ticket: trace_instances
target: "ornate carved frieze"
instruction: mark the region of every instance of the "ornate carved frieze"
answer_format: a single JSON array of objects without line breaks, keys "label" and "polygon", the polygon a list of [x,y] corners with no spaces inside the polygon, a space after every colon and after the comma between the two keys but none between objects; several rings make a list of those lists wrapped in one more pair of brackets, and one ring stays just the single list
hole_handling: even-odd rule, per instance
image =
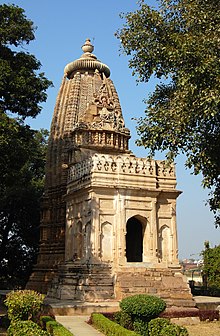
[{"label": "ornate carved frieze", "polygon": [[68,177],[68,182],[74,181],[86,176],[94,172],[108,172],[112,174],[132,174],[157,177],[164,176],[172,178],[175,174],[174,169],[174,165],[167,167],[165,171],[161,171],[161,167],[164,167],[164,163],[161,161],[155,161],[147,159],[142,158],[138,158],[134,156],[130,155],[118,155],[98,154],[94,154],[86,160],[79,162],[70,167]]},{"label": "ornate carved frieze", "polygon": [[153,188],[156,192],[160,192],[160,190],[172,190],[172,194],[175,191],[176,181],[174,174],[174,167],[170,169],[170,173],[166,171],[166,175],[158,175],[158,166],[160,166],[162,162],[143,158],[138,158],[132,155],[128,155],[124,154],[120,155],[98,154],[91,154],[91,156],[75,163],[70,166],[68,172],[68,187],[69,193],[73,192],[74,190],[90,186],[95,186],[98,184],[104,186],[124,188],[140,189]]},{"label": "ornate carved frieze", "polygon": [[95,149],[98,151],[103,150],[101,151],[108,150],[106,151],[128,152],[129,148],[128,142],[131,135],[118,133],[112,131],[106,130],[100,130],[90,129],[79,127],[73,134],[72,143],[73,147],[76,146],[87,148]]},{"label": "ornate carved frieze", "polygon": [[169,164],[165,161],[157,161],[157,175],[160,176],[169,176],[174,177],[175,175],[175,165],[173,164]]},{"label": "ornate carved frieze", "polygon": [[153,175],[155,176],[156,169],[154,163],[150,160],[123,155],[124,156],[113,156],[105,154],[95,154],[87,159],[81,162],[79,162],[70,167],[69,172],[68,178],[68,182],[79,179],[83,176],[83,177],[94,172],[106,172],[118,174],[140,174],[148,176]]}]

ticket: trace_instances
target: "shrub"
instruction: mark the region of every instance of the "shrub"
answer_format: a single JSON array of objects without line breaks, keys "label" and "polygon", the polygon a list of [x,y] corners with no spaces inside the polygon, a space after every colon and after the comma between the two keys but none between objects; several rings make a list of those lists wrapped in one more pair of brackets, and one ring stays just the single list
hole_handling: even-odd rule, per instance
[{"label": "shrub", "polygon": [[138,336],[138,334],[133,331],[128,330],[119,325],[118,324],[111,321],[107,318],[102,315],[103,314],[93,313],[91,316],[91,320],[93,325],[107,336],[113,336],[111,335],[118,336]]},{"label": "shrub", "polygon": [[165,301],[158,297],[149,295],[141,294],[137,295],[136,295],[125,298],[120,302],[120,308],[125,312],[131,316],[135,316],[144,318],[149,321],[153,318],[158,317],[161,312],[165,310],[166,306],[166,305]]},{"label": "shrub", "polygon": [[7,331],[7,335],[10,336],[50,336],[50,335],[47,331],[43,331],[37,324],[32,321],[28,320],[27,321],[17,320],[13,320],[10,325]]},{"label": "shrub", "polygon": [[[130,315],[123,311],[119,311],[115,313],[114,314],[114,321],[123,327],[129,330],[133,330],[133,323],[132,319]],[[104,315],[107,317],[109,316]]]},{"label": "shrub", "polygon": [[151,320],[148,324],[148,328],[149,336],[187,336],[189,335],[187,330],[185,327],[181,327],[172,323],[168,320],[163,318],[158,318]]},{"label": "shrub", "polygon": [[73,336],[71,332],[69,331],[62,325],[53,319],[52,317],[48,316],[41,316],[40,320],[42,325],[43,325],[45,329],[49,332],[50,335],[57,336]]},{"label": "shrub", "polygon": [[[179,326],[174,324],[170,324],[170,325],[165,326],[162,331],[161,336],[189,336],[187,329],[184,327]],[[150,336],[154,336],[156,334],[150,334]]]},{"label": "shrub", "polygon": [[143,336],[148,335],[148,322],[145,321],[140,318],[136,318],[133,323],[134,331],[139,334]]},{"label": "shrub", "polygon": [[40,310],[45,296],[32,290],[19,290],[17,291],[13,291],[7,294],[5,302],[5,304],[8,309],[8,316],[10,320],[28,320],[36,316],[37,314]]},{"label": "shrub", "polygon": [[113,321],[115,320],[115,314],[119,313],[117,312],[101,312],[99,313],[106,317],[110,320]]},{"label": "shrub", "polygon": [[157,336],[161,335],[161,332],[166,326],[171,324],[168,319],[162,318],[157,318],[152,320],[151,320],[148,325],[148,328],[150,336],[152,335]]}]

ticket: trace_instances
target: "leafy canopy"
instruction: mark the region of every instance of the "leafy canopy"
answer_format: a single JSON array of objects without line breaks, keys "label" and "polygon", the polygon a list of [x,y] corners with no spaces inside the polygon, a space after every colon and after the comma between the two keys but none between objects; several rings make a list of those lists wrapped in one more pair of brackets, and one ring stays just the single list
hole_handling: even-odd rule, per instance
[{"label": "leafy canopy", "polygon": [[203,271],[204,273],[207,277],[208,286],[213,287],[220,289],[220,245],[216,246],[212,248],[209,246],[209,242],[205,242],[205,249],[202,254],[203,254],[203,258],[204,262]]},{"label": "leafy canopy", "polygon": [[0,281],[5,280],[7,286],[23,285],[27,279],[36,255],[39,238],[40,200],[43,190],[43,185],[45,158],[45,153],[47,142],[48,132],[44,130],[40,131],[33,131],[25,122],[25,118],[38,116],[42,108],[40,104],[46,100],[46,91],[51,83],[40,71],[41,64],[33,55],[23,51],[22,47],[34,39],[34,31],[33,22],[27,19],[22,8],[12,5],[2,4],[0,8],[0,177],[0,275]]},{"label": "leafy canopy", "polygon": [[39,103],[44,102],[47,98],[45,91],[52,83],[46,79],[43,73],[37,73],[41,66],[41,63],[31,54],[20,51],[15,51],[11,48],[21,46],[28,43],[34,39],[34,30],[32,21],[28,20],[24,14],[24,10],[14,5],[4,5],[6,4],[0,6],[0,112],[7,113],[12,112],[24,118],[28,116],[35,117],[41,110]]},{"label": "leafy canopy", "polygon": [[47,143],[48,132],[43,130],[36,132],[18,123],[13,118],[9,118],[2,115],[6,119],[4,123],[0,115],[0,171],[1,175],[0,184],[0,272],[2,280],[6,281],[6,285],[12,287],[16,285],[23,286],[28,278],[38,250],[39,234],[40,210],[40,199],[43,192],[45,158],[45,154]]},{"label": "leafy canopy", "polygon": [[122,15],[125,20],[124,27],[115,34],[121,40],[121,48],[125,54],[130,56],[129,65],[138,81],[147,82],[154,75],[160,83],[156,85],[154,92],[146,100],[145,118],[139,118],[137,127],[140,138],[136,143],[150,149],[150,155],[154,155],[157,150],[166,151],[167,159],[172,160],[180,153],[184,153],[187,157],[186,166],[193,169],[194,174],[203,173],[203,187],[211,188],[209,204],[216,217],[216,225],[220,225],[219,209],[220,209],[220,116],[219,110],[220,102],[219,94],[220,76],[220,63],[219,59],[220,51],[219,39],[220,25],[220,8],[218,0],[159,0],[157,8],[152,8],[143,1],[139,1],[139,9],[133,12]]}]

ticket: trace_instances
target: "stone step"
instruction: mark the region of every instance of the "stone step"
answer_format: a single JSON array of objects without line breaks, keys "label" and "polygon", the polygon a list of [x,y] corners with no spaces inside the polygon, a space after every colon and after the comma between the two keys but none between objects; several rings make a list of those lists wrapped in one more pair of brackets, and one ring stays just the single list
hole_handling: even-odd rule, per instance
[{"label": "stone step", "polygon": [[185,278],[182,274],[169,270],[165,269],[154,269],[152,270],[143,270],[139,273],[126,270],[126,272],[120,272],[117,274],[116,283],[117,298],[121,299],[131,295],[139,294],[143,294],[156,295],[160,297],[166,301],[168,307],[195,307],[195,302],[192,297],[190,290]]},{"label": "stone step", "polygon": [[119,304],[117,301],[108,299],[109,300],[104,300],[97,302],[88,302],[84,301],[84,302],[80,301],[67,299],[65,300],[59,300],[48,298],[45,301],[49,308],[49,312],[53,313],[55,315],[67,315],[71,316],[76,315],[89,315],[93,312],[112,312],[119,311]]}]

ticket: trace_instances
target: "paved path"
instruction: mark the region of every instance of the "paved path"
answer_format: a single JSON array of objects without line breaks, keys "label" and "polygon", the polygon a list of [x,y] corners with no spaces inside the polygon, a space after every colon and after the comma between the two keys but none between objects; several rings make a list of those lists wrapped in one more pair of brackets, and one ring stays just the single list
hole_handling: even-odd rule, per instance
[{"label": "paved path", "polygon": [[95,329],[90,325],[86,322],[89,318],[89,316],[56,316],[56,320],[60,323],[67,329],[75,336],[100,336],[105,335]]},{"label": "paved path", "polygon": [[220,305],[220,297],[216,297],[204,296],[195,296],[193,297],[197,304],[198,303],[219,303]]}]

